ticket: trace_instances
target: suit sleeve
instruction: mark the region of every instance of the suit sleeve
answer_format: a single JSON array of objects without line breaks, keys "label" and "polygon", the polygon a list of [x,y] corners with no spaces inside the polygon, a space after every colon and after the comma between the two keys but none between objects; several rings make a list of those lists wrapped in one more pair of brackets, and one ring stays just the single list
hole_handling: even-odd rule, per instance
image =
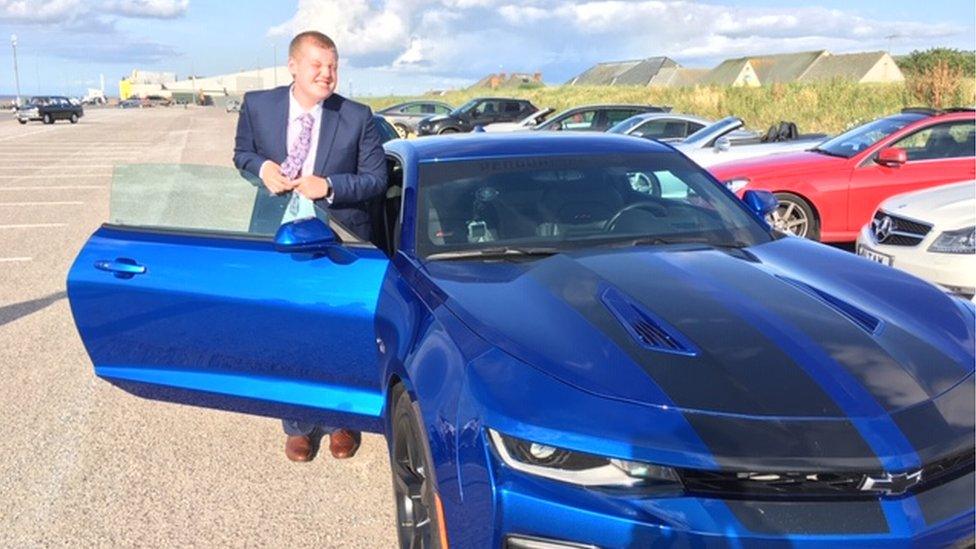
[{"label": "suit sleeve", "polygon": [[256,176],[260,177],[260,168],[266,158],[256,152],[256,145],[251,123],[249,104],[246,94],[239,115],[235,140],[234,155],[234,163],[237,168],[248,172]]},{"label": "suit sleeve", "polygon": [[374,123],[371,111],[366,110],[359,138],[357,169],[356,173],[334,174],[328,175],[334,189],[333,204],[342,204],[366,201],[385,192],[387,187],[387,176],[385,156],[380,137]]}]

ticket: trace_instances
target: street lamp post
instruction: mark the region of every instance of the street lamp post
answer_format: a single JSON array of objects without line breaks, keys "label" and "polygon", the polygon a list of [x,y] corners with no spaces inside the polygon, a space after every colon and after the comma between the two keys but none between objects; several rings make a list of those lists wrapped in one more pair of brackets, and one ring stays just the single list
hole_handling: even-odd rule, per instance
[{"label": "street lamp post", "polygon": [[16,93],[17,97],[16,102],[18,109],[21,104],[21,99],[19,83],[19,73],[16,54],[17,38],[16,34],[11,34],[11,43],[13,51],[14,68],[15,76]]}]

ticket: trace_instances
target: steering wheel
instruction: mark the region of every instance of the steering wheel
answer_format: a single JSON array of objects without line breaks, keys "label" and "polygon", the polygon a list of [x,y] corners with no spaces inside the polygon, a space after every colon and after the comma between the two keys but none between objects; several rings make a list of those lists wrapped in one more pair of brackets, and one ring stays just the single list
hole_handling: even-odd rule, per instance
[{"label": "steering wheel", "polygon": [[643,210],[648,211],[657,216],[666,216],[669,210],[663,205],[656,202],[646,201],[629,204],[621,208],[613,215],[609,219],[604,225],[603,232],[612,232],[620,218],[628,212],[636,210]]},{"label": "steering wheel", "polygon": [[628,175],[632,178],[630,182],[632,187],[635,187],[635,183],[641,187],[645,187],[650,189],[650,196],[657,198],[660,198],[662,194],[662,190],[660,182],[656,177],[649,177],[645,172],[635,172]]}]

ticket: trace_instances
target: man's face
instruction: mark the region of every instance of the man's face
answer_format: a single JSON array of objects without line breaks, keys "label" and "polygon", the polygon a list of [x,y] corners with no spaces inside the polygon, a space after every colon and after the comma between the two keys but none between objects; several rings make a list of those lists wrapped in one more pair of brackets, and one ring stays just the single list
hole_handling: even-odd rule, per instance
[{"label": "man's face", "polygon": [[335,50],[320,47],[306,39],[300,46],[294,56],[289,58],[288,64],[289,70],[294,79],[295,86],[302,94],[320,101],[329,97],[334,91],[337,84],[337,70],[338,60]]}]

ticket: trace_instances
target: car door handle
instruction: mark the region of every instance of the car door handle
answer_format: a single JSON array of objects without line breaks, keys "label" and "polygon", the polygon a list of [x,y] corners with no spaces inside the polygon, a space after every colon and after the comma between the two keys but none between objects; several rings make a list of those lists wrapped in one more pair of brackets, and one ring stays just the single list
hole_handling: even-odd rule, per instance
[{"label": "car door handle", "polygon": [[100,270],[114,273],[116,276],[128,278],[138,274],[143,274],[147,271],[146,267],[135,262],[134,260],[126,258],[118,258],[115,260],[100,260],[95,262],[94,267]]}]

